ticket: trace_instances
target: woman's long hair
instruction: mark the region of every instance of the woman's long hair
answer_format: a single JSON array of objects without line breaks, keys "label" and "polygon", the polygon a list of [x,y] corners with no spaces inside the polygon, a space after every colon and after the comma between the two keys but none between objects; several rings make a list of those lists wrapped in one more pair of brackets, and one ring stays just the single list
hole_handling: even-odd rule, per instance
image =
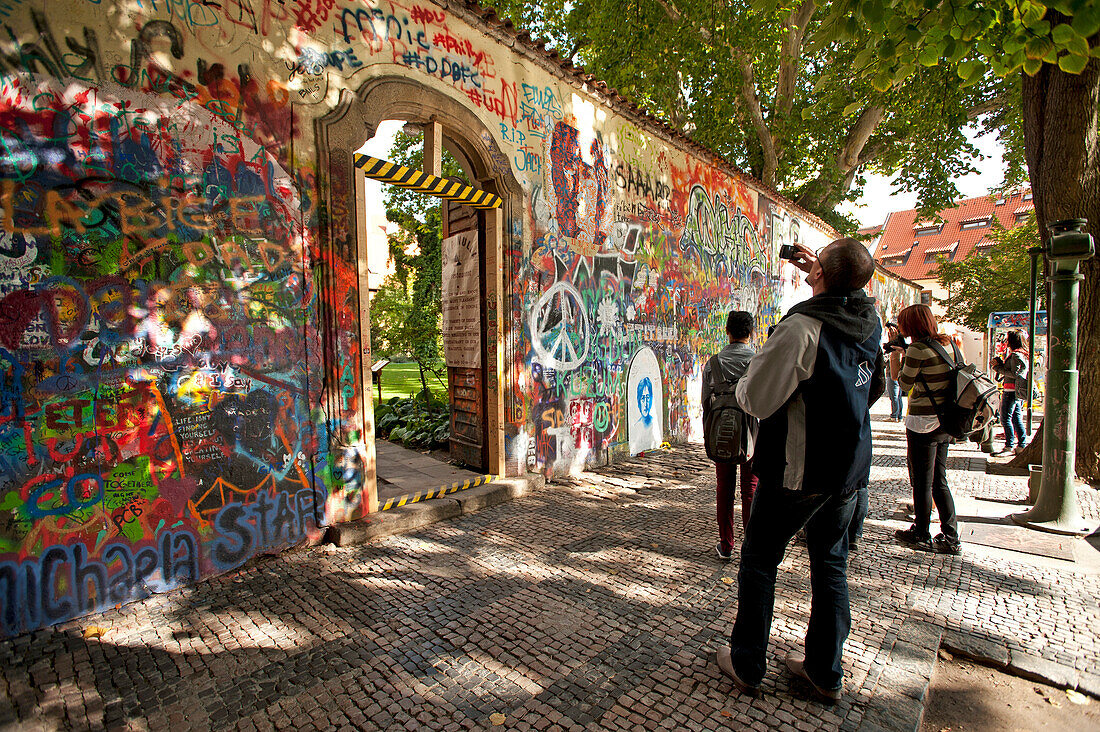
[{"label": "woman's long hair", "polygon": [[1012,330],[1008,332],[1006,339],[1009,349],[1015,351],[1022,351],[1025,356],[1031,355],[1025,345],[1026,340],[1022,332],[1018,330]]},{"label": "woman's long hair", "polygon": [[898,315],[898,323],[901,333],[915,341],[929,339],[936,341],[943,345],[949,345],[951,341],[950,337],[939,332],[937,320],[928,306],[921,304],[914,304],[901,310]]}]

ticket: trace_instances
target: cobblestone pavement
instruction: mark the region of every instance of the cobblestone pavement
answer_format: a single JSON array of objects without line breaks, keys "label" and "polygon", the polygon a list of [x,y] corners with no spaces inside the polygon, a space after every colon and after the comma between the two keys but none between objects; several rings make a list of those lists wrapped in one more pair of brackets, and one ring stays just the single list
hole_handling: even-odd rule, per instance
[{"label": "cobblestone pavement", "polygon": [[[679,446],[541,490],[527,498],[356,548],[319,547],[292,552],[198,586],[0,643],[0,727],[43,728],[226,729],[474,729],[556,730],[567,729],[913,729],[941,641],[1006,655],[1092,683],[1100,666],[1100,574],[1075,564],[971,545],[957,558],[912,552],[893,543],[892,530],[905,526],[897,509],[909,496],[900,426],[878,421],[871,510],[863,545],[851,562],[853,630],[846,647],[845,697],[835,708],[814,703],[781,666],[785,651],[800,648],[809,609],[808,563],[803,545],[793,544],[781,569],[765,693],[756,701],[737,694],[712,661],[714,649],[726,642],[735,611],[737,556],[728,564],[715,558],[714,472],[698,446]],[[956,495],[1004,502],[1026,493],[1023,479],[987,476],[979,453],[954,450],[950,479]],[[1082,508],[1092,520],[1098,517],[1094,492],[1086,489]],[[102,638],[83,638],[91,625],[108,629]]]}]

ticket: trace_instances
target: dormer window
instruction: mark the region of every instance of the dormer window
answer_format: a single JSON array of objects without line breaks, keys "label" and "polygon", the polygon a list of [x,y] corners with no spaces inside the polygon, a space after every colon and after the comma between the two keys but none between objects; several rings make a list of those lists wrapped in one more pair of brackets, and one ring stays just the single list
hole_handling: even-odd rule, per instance
[{"label": "dormer window", "polygon": [[938,223],[921,222],[916,224],[914,234],[918,237],[939,234],[942,230],[943,226],[942,222]]},{"label": "dormer window", "polygon": [[1022,200],[1027,201],[1029,201],[1033,199],[1033,194],[1030,190],[1024,194]]},{"label": "dormer window", "polygon": [[940,262],[951,260],[958,246],[958,241],[947,245],[929,247],[925,252],[925,263]]},{"label": "dormer window", "polygon": [[1006,199],[1002,197],[1003,198],[999,198],[995,201],[995,205],[1003,205],[1006,203]]},{"label": "dormer window", "polygon": [[985,217],[980,217],[968,219],[960,222],[960,230],[966,230],[980,228],[989,226],[991,222],[991,216],[987,216]]}]

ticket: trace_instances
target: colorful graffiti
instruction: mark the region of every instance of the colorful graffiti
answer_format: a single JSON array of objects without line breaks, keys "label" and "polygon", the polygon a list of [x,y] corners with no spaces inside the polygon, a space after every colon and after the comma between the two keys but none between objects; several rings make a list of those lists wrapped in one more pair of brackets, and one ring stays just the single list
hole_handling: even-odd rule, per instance
[{"label": "colorful graffiti", "polygon": [[[777,258],[779,246],[797,241],[817,249],[830,238],[826,230],[732,171],[700,159],[656,127],[638,123],[531,56],[536,53],[469,12],[384,0],[132,3],[105,13],[108,2],[76,1],[14,5],[4,17],[7,42],[0,52],[0,616],[0,634],[21,632],[224,572],[254,556],[317,537],[323,525],[360,518],[372,503],[372,427],[365,389],[369,326],[360,296],[359,216],[350,150],[320,130],[377,81],[463,106],[471,129],[446,121],[446,130],[486,149],[485,168],[515,191],[502,219],[504,299],[493,298],[485,309],[504,323],[505,372],[486,374],[491,393],[505,394],[507,470],[561,474],[700,434],[700,368],[722,344],[725,315],[732,308],[755,313],[759,341],[792,303],[807,295],[800,272]],[[910,286],[884,277],[872,287],[888,315],[917,296]],[[495,321],[485,331],[496,348]]]},{"label": "colorful graffiti", "polygon": [[0,279],[0,443],[4,444],[0,497],[0,626],[8,634],[122,602],[238,565],[253,554],[303,540],[322,523],[315,470],[324,457],[309,393],[316,328],[300,199],[291,177],[265,149],[216,115],[188,111],[107,80],[97,85],[22,75],[5,78],[0,93],[0,203],[3,210],[3,267]]},{"label": "colorful graffiti", "polygon": [[[776,256],[780,245],[797,241],[819,248],[828,238],[739,181],[709,167],[617,159],[609,152],[616,128],[598,129],[594,124],[569,117],[546,121],[542,158],[550,164],[530,179],[529,244],[520,241],[510,253],[514,324],[523,330],[512,343],[514,391],[512,405],[514,436],[510,436],[509,459],[523,468],[554,474],[657,447],[664,441],[697,438],[700,430],[699,381],[705,360],[721,347],[726,313],[735,308],[756,314],[760,342],[788,305],[807,294],[799,272]],[[623,139],[632,138],[629,128],[619,128]]]},{"label": "colorful graffiti", "polygon": [[[1021,331],[1026,342],[1029,324],[1029,311],[1011,311],[990,313],[987,324],[987,347],[990,355],[1005,358],[1010,350],[1007,341],[1008,333],[1013,330]],[[1030,344],[1029,350],[1033,352],[1034,367],[1029,380],[1034,388],[1034,399],[1041,404],[1045,396],[1045,377],[1047,350],[1047,340],[1048,316],[1046,311],[1038,311],[1036,315],[1035,338]]]},{"label": "colorful graffiti", "polygon": [[920,291],[917,287],[897,277],[883,268],[876,266],[876,271],[866,289],[868,293],[876,298],[880,316],[883,322],[896,321],[898,312],[907,306],[918,303]]}]

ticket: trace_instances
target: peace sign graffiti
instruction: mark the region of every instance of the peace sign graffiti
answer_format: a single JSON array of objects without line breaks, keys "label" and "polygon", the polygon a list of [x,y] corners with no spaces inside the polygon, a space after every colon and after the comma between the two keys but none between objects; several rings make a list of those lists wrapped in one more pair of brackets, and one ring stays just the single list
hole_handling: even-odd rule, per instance
[{"label": "peace sign graffiti", "polygon": [[573,285],[567,282],[557,282],[542,295],[533,308],[530,321],[533,346],[542,364],[559,370],[570,371],[578,367],[586,359],[589,347],[589,324],[581,295]]}]

